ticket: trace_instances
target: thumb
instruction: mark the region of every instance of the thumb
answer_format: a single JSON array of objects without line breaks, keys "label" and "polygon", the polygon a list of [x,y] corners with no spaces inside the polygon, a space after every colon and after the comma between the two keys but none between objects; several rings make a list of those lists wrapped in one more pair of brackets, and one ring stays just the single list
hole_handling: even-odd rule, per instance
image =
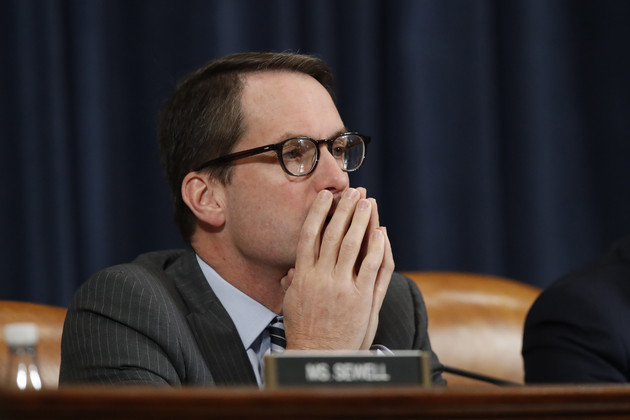
[{"label": "thumb", "polygon": [[294,276],[295,270],[295,268],[291,268],[287,273],[281,280],[281,286],[284,292],[286,292],[291,285]]}]

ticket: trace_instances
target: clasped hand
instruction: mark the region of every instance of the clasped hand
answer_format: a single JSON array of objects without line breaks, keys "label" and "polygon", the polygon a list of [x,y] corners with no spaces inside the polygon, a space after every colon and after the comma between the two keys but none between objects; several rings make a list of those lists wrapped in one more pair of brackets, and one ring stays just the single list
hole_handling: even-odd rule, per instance
[{"label": "clasped hand", "polygon": [[288,349],[352,350],[367,349],[371,346],[378,324],[378,315],[394,269],[394,263],[390,244],[385,227],[380,227],[376,200],[366,198],[365,188],[351,189],[344,191],[327,226],[326,221],[333,203],[333,194],[329,191],[320,191],[305,220],[298,243],[295,267],[282,280],[285,293],[283,308]]}]

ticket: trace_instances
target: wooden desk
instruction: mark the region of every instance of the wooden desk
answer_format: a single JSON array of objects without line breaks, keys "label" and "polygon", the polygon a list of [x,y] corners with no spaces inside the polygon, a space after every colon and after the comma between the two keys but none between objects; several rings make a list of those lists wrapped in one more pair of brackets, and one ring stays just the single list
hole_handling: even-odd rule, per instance
[{"label": "wooden desk", "polygon": [[0,390],[0,419],[80,419],[85,420],[114,419],[118,420],[161,419],[245,419],[249,418],[272,419],[396,419],[415,418],[438,419],[454,418],[463,419],[622,419],[630,419],[630,386],[612,386],[493,387],[437,389],[408,388],[373,388],[258,390],[249,388],[185,389],[107,388],[65,388],[58,391],[24,392]]}]

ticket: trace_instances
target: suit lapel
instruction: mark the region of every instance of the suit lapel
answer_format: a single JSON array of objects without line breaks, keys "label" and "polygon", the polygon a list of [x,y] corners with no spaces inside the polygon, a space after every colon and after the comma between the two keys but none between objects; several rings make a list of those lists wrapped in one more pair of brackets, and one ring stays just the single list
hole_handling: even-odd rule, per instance
[{"label": "suit lapel", "polygon": [[168,269],[169,273],[174,276],[176,286],[190,311],[187,318],[205,361],[216,383],[221,385],[256,384],[256,378],[246,351],[243,346],[241,339],[230,317],[208,284],[197,262],[194,252],[187,252]]}]

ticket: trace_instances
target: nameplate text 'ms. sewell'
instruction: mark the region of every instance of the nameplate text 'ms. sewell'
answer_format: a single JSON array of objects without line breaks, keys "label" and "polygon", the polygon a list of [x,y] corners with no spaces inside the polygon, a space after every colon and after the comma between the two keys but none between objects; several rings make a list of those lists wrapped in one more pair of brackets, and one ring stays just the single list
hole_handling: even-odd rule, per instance
[{"label": "nameplate text 'ms. sewell'", "polygon": [[273,388],[287,386],[386,386],[415,385],[430,386],[431,382],[429,359],[429,353],[417,350],[405,350],[386,355],[378,355],[370,351],[347,352],[343,351],[288,351],[281,353],[274,353],[265,357],[265,383],[267,388]]}]

